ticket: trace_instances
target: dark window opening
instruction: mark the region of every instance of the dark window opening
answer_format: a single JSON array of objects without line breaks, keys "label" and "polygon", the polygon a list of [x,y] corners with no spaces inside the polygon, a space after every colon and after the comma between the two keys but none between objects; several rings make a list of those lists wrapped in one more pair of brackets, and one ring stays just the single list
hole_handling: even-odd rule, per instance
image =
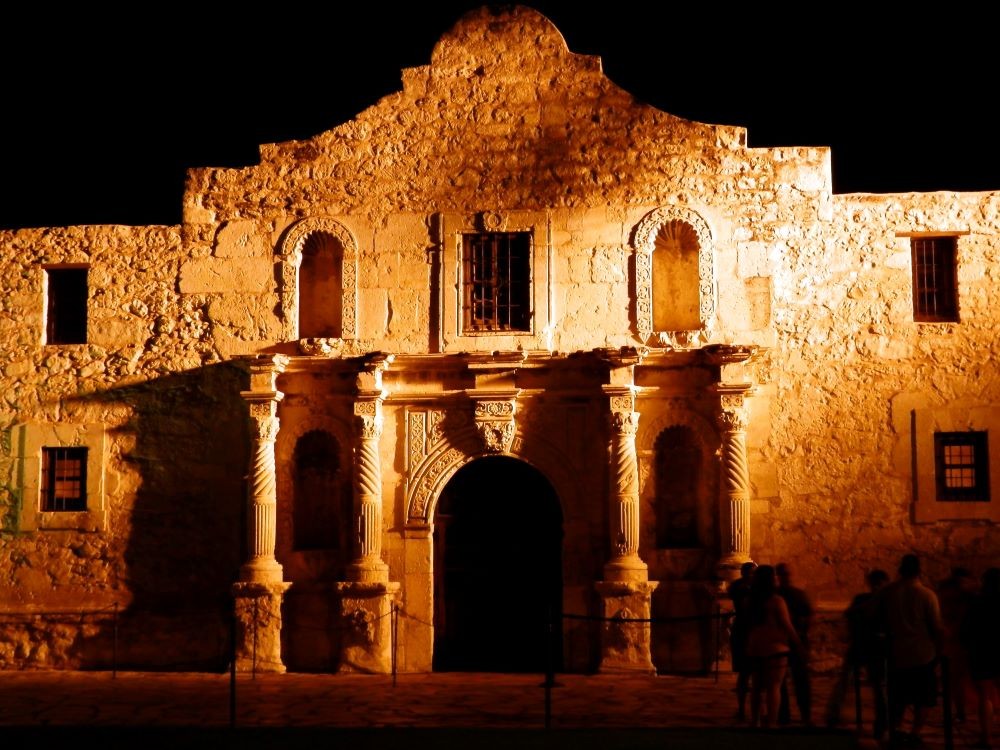
[{"label": "dark window opening", "polygon": [[986,502],[990,500],[987,432],[981,431],[938,433],[934,434],[937,496],[938,501],[975,501]]},{"label": "dark window opening", "polygon": [[74,448],[43,448],[42,453],[41,510],[45,512],[86,511],[86,480],[87,448]]},{"label": "dark window opening", "polygon": [[530,269],[531,235],[528,231],[527,232],[463,234],[463,333],[494,332],[530,332]]},{"label": "dark window opening", "polygon": [[294,546],[295,550],[330,549],[339,547],[340,528],[348,526],[350,508],[343,508],[345,499],[349,502],[350,496],[343,491],[340,474],[339,445],[335,438],[325,431],[316,430],[304,434],[296,444],[294,455],[294,495],[293,518]]},{"label": "dark window opening", "polygon": [[87,280],[88,268],[51,268],[46,270],[47,280],[46,344],[80,344],[87,342],[87,303],[88,293]]},{"label": "dark window opening", "polygon": [[918,322],[958,322],[957,279],[956,261],[957,247],[957,238],[953,236],[946,237],[933,237],[911,238],[913,286],[914,320]]},{"label": "dark window opening", "polygon": [[656,529],[656,547],[661,548],[695,548],[700,546],[698,527],[698,491],[701,484],[701,450],[691,429],[682,425],[665,429],[658,437],[655,445]]}]

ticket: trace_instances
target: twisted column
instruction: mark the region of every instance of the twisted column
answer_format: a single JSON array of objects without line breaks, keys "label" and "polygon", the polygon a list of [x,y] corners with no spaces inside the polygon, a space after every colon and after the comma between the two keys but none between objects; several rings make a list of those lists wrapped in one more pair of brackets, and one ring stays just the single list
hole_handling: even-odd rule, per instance
[{"label": "twisted column", "polygon": [[282,581],[282,567],[275,558],[276,513],[276,487],[274,446],[279,427],[279,420],[275,413],[281,393],[274,392],[265,394],[243,394],[250,403],[250,424],[252,437],[247,514],[247,542],[248,558],[241,570],[240,581],[262,583],[276,583]]},{"label": "twisted column", "polygon": [[355,557],[348,570],[352,581],[386,581],[388,569],[381,557],[382,535],[382,485],[379,445],[383,424],[380,398],[373,398],[354,403],[357,429],[357,442],[354,466],[354,535]]},{"label": "twisted column", "polygon": [[722,396],[718,419],[721,435],[721,485],[723,513],[722,556],[721,565],[727,568],[736,567],[750,559],[749,513],[750,493],[749,464],[747,450],[746,433],[748,418],[742,395]]},{"label": "twisted column", "polygon": [[609,524],[611,548],[609,561],[605,567],[605,580],[646,580],[646,566],[638,556],[639,536],[639,499],[638,466],[635,439],[640,414],[633,410],[634,400],[630,393],[611,397],[610,434]]}]

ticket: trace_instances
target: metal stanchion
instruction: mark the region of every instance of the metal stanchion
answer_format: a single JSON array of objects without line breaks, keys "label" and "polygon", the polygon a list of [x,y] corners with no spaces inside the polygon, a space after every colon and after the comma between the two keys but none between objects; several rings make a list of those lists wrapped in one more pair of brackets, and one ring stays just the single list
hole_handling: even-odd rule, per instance
[{"label": "metal stanchion", "polygon": [[862,731],[863,724],[862,709],[862,691],[861,666],[853,663],[852,668],[855,697],[856,728],[859,735]]},{"label": "metal stanchion", "polygon": [[714,651],[715,655],[714,681],[717,685],[719,681],[720,661],[721,637],[722,618],[721,615],[721,607],[716,603],[716,616],[715,639],[715,647]]},{"label": "metal stanchion", "polygon": [[231,627],[231,650],[230,673],[230,698],[229,702],[230,720],[230,727],[235,729],[236,723],[236,654],[237,648],[236,644],[237,632],[237,620],[234,612]]},{"label": "metal stanchion", "polygon": [[394,601],[391,606],[391,660],[392,682],[394,688],[397,683],[397,659],[398,637],[398,606]]},{"label": "metal stanchion", "polygon": [[118,619],[118,603],[115,601],[113,612],[113,648],[112,671],[112,676],[114,680],[117,676],[118,652],[118,628],[119,624]]}]

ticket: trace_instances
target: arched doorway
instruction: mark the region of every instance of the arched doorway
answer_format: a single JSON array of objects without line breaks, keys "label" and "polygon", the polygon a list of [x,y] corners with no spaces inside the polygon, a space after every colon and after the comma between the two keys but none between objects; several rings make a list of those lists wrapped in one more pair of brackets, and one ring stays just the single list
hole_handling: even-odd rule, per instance
[{"label": "arched doorway", "polygon": [[[494,456],[477,459],[459,470],[442,491],[435,520],[435,635],[433,668],[439,671],[544,672],[551,661],[551,669],[561,669],[562,515],[556,493],[546,478],[530,465],[509,457]],[[548,628],[549,617],[557,626]]]}]

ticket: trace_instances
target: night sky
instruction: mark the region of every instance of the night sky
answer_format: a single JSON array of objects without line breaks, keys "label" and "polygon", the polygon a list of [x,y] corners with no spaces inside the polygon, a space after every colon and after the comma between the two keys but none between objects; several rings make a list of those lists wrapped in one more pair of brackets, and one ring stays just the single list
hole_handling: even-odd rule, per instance
[{"label": "night sky", "polygon": [[[149,1],[132,13],[82,5],[70,10],[39,4],[0,11],[0,134],[5,148],[0,228],[81,224],[179,224],[184,172],[188,167],[253,165],[259,143],[307,138],[339,124],[400,87],[400,68],[427,64],[435,41],[475,2],[370,3],[345,11],[346,3],[274,3],[263,13],[250,4],[230,7]],[[581,2],[537,2],[532,5],[553,20],[574,52],[600,55],[608,77],[647,103],[690,120],[748,127],[749,146],[831,146],[835,192],[884,192],[1000,189],[1000,150],[993,112],[1000,78],[1000,56],[988,7],[950,3],[925,16],[914,4],[894,14],[879,4],[828,3],[795,10],[762,10],[747,2],[732,6],[701,2],[684,6],[618,1],[599,11]]]}]

